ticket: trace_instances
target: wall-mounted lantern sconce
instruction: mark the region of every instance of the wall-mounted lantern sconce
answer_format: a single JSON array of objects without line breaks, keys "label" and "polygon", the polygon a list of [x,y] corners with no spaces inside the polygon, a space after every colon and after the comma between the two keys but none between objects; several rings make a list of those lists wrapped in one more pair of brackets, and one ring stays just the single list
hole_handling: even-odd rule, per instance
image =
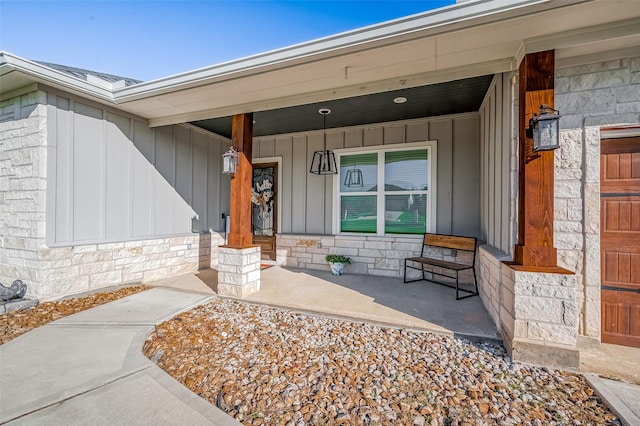
[{"label": "wall-mounted lantern sconce", "polygon": [[235,174],[237,169],[238,161],[238,153],[236,149],[232,146],[222,155],[223,161],[223,168],[222,173],[227,174]]},{"label": "wall-mounted lantern sconce", "polygon": [[529,123],[529,127],[527,130],[530,137],[533,137],[533,152],[552,150],[559,148],[559,122],[560,116],[559,111],[556,110],[543,104],[540,108],[540,115],[534,114]]}]

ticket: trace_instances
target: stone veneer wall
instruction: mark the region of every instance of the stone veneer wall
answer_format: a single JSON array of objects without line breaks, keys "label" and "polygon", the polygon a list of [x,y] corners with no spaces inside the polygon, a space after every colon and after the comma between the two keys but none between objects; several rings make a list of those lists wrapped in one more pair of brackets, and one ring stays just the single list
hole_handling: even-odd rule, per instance
[{"label": "stone veneer wall", "polygon": [[[514,312],[513,311],[513,289],[506,288],[502,285],[503,281],[503,277],[502,262],[512,260],[510,256],[489,245],[481,245],[478,250],[477,261],[477,278],[479,282],[479,292],[485,307],[499,330],[505,329],[507,335],[513,335]],[[501,334],[505,335],[505,331],[501,331]]]},{"label": "stone veneer wall", "polygon": [[[41,91],[34,91],[0,102],[0,282],[6,285],[17,279],[23,280],[28,286],[27,297],[45,300],[98,288],[133,282],[146,282],[181,274],[195,272],[198,268],[199,235],[195,234],[133,241],[49,248],[46,244],[47,133],[47,94]],[[220,236],[211,239],[217,244]],[[210,255],[217,260],[217,252]]]},{"label": "stone veneer wall", "polygon": [[329,253],[345,255],[352,258],[352,264],[346,267],[345,272],[350,273],[397,277],[401,276],[402,270],[400,265],[401,259],[419,254],[421,246],[421,238],[362,236],[324,236],[281,234],[277,236],[277,263],[283,266],[305,269],[331,270],[324,257]]},{"label": "stone veneer wall", "polygon": [[261,250],[259,246],[238,249],[226,246],[222,247],[218,247],[219,256],[218,275],[218,282],[217,291],[220,296],[226,296],[242,298],[259,290],[260,286]]},{"label": "stone veneer wall", "polygon": [[559,265],[576,273],[576,296],[580,311],[578,331],[584,343],[599,342],[601,327],[600,316],[600,202],[599,198],[600,166],[600,131],[602,127],[640,124],[640,56],[582,65],[560,67],[556,70],[555,107],[561,111],[561,147],[555,154],[555,177],[556,181],[554,233]]},{"label": "stone veneer wall", "polygon": [[226,243],[224,235],[218,232],[206,232],[198,234],[200,238],[199,245],[199,269],[213,268],[217,268],[219,261],[219,252],[218,247]]},{"label": "stone veneer wall", "polygon": [[38,288],[41,279],[38,252],[45,242],[47,156],[46,93],[35,91],[0,102],[0,282],[7,285],[17,278],[28,284],[28,296],[39,296],[33,292]]},{"label": "stone veneer wall", "polygon": [[199,235],[189,235],[136,241],[83,245],[68,247],[51,248],[43,246],[38,250],[39,269],[37,274],[39,284],[32,295],[40,299],[49,299],[63,294],[66,295],[104,287],[130,283],[149,282],[173,276],[196,272],[198,268]]},{"label": "stone veneer wall", "polygon": [[517,271],[502,262],[510,260],[508,256],[488,245],[484,245],[479,248],[478,261],[478,271],[480,286],[480,293],[485,306],[497,326],[512,357],[516,360],[577,368],[579,363],[577,348],[579,308],[576,293],[576,274],[541,273]]},{"label": "stone veneer wall", "polygon": [[[422,238],[402,236],[395,237],[365,236],[341,236],[325,235],[321,236],[307,235],[279,234],[276,241],[277,253],[277,264],[293,268],[323,270],[330,271],[330,267],[324,258],[328,254],[339,254],[351,257],[353,263],[345,267],[345,273],[362,274],[393,277],[403,277],[404,258],[420,255],[422,245]],[[452,256],[451,250],[431,249],[427,255],[449,261],[471,262],[472,254],[459,251],[456,256]],[[472,278],[461,273],[461,282],[471,282]],[[409,277],[415,277],[419,275],[419,271],[409,271]]]},{"label": "stone veneer wall", "polygon": [[225,235],[221,233],[217,232],[212,232],[210,235],[211,242],[210,247],[211,247],[210,254],[210,268],[217,268],[219,264],[219,252],[218,248],[226,243]]}]

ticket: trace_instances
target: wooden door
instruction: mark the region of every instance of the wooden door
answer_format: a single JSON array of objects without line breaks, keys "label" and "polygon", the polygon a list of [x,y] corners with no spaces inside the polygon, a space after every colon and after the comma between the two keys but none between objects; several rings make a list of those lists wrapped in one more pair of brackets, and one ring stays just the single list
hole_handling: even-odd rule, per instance
[{"label": "wooden door", "polygon": [[640,347],[640,137],[602,140],[601,149],[601,294],[602,319],[602,341],[627,346]]},{"label": "wooden door", "polygon": [[277,178],[278,172],[277,167],[277,163],[265,163],[263,164],[253,164],[253,171],[252,206],[252,222],[253,244],[260,245],[263,259],[276,260],[277,209],[277,194],[278,182]]}]

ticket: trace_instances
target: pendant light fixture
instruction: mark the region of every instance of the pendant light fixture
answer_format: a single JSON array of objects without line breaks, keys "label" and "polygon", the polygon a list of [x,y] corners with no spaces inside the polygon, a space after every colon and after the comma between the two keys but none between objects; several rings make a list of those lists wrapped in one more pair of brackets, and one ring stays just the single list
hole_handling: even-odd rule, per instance
[{"label": "pendant light fixture", "polygon": [[321,175],[334,174],[338,174],[334,152],[326,149],[326,116],[331,113],[331,110],[327,108],[323,108],[318,111],[323,117],[323,151],[315,151],[313,157],[310,169],[310,173]]}]

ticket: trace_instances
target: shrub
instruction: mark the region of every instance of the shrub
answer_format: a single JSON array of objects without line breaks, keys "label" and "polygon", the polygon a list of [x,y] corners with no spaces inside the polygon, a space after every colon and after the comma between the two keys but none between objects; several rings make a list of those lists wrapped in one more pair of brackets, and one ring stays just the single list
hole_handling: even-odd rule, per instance
[{"label": "shrub", "polygon": [[336,263],[351,264],[351,258],[347,256],[334,254],[329,254],[325,257],[326,261],[332,263]]}]

